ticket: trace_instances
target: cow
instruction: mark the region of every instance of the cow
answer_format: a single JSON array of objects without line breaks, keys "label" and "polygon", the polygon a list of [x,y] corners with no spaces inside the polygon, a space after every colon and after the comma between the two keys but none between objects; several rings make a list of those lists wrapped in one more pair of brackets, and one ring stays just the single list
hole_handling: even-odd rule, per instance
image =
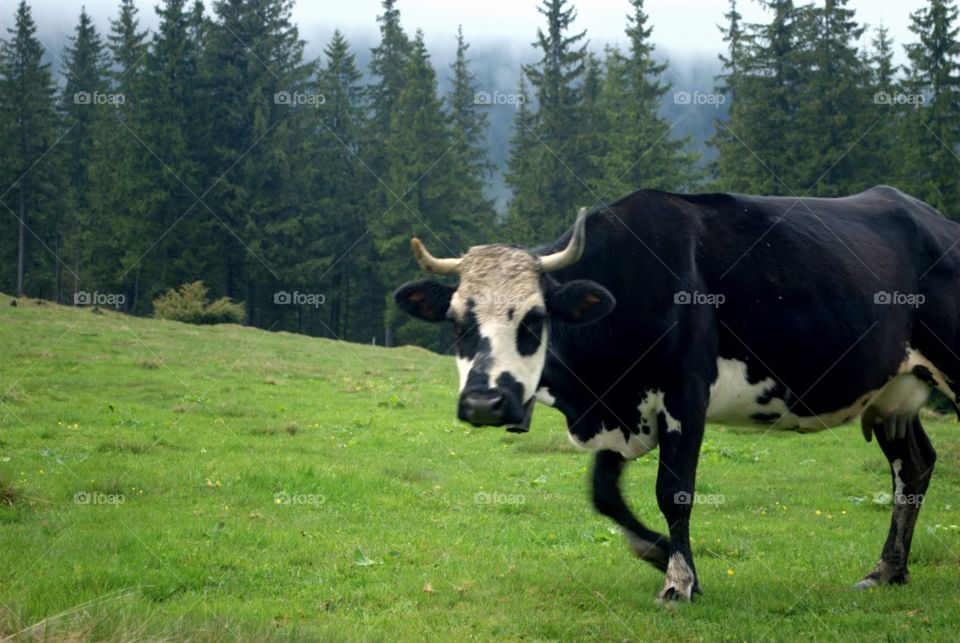
[{"label": "cow", "polygon": [[[458,339],[455,350],[459,376],[458,418],[475,425],[504,426],[515,433],[528,430],[535,399],[563,413],[572,442],[596,453],[591,479],[594,508],[618,523],[635,555],[666,574],[659,601],[689,601],[702,591],[691,551],[689,528],[699,453],[706,423],[814,432],[859,420],[865,440],[875,439],[889,462],[894,493],[891,526],[878,563],[855,587],[906,583],[913,530],[937,458],[918,415],[934,388],[960,406],[960,227],[928,205],[889,186],[880,186],[843,198],[796,198],[715,193],[686,195],[644,189],[589,212],[581,210],[572,228],[553,243],[534,249],[505,244],[474,246],[459,258],[435,258],[416,237],[410,243],[418,264],[433,274],[459,276],[458,284],[428,279],[404,284],[394,294],[398,308],[425,321],[451,321]],[[626,505],[618,483],[627,462],[659,447],[656,499],[668,526],[668,536],[645,527]]]}]

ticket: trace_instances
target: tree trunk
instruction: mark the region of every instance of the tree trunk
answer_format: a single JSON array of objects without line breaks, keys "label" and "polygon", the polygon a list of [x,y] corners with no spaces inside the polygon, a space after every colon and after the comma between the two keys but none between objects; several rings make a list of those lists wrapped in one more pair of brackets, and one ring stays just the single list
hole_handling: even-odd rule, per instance
[{"label": "tree trunk", "polygon": [[132,304],[129,311],[134,315],[138,304],[139,290],[139,281],[140,269],[138,265],[134,277],[134,281],[133,298]]},{"label": "tree trunk", "polygon": [[24,268],[25,246],[25,235],[26,225],[25,220],[26,216],[25,199],[23,186],[21,185],[19,191],[19,216],[20,220],[19,233],[18,253],[17,276],[17,297],[24,297]]}]

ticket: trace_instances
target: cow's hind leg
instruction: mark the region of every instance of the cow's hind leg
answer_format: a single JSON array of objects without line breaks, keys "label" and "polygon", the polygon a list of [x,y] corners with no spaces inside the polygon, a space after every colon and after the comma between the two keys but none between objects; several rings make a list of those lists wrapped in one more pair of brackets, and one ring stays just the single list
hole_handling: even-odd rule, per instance
[{"label": "cow's hind leg", "polygon": [[593,501],[596,508],[600,513],[611,518],[620,525],[631,547],[637,556],[662,571],[666,571],[668,562],[669,539],[664,535],[646,528],[632,513],[626,504],[620,490],[619,483],[626,460],[618,452],[603,450],[596,454],[595,465],[593,473]]},{"label": "cow's hind leg", "polygon": [[936,458],[936,454],[917,416],[909,419],[903,431],[888,432],[884,426],[885,420],[877,414],[869,412],[862,418],[864,433],[871,429],[890,464],[893,481],[893,514],[889,533],[882,551],[880,563],[857,584],[856,588],[869,588],[884,584],[901,584],[907,582],[909,575],[907,567],[913,533],[920,508],[930,480]]}]

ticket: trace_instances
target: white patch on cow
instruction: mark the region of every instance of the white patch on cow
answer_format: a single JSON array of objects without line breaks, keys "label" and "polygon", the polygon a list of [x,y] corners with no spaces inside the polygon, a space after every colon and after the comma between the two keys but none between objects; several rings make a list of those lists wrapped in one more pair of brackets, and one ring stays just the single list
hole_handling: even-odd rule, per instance
[{"label": "white patch on cow", "polygon": [[609,428],[604,426],[599,433],[585,441],[581,441],[572,431],[568,431],[568,436],[573,444],[579,448],[590,451],[603,450],[611,450],[619,453],[628,459],[635,459],[650,451],[657,443],[656,428],[649,435],[628,433],[628,437],[624,438],[624,433],[619,427]]},{"label": "white patch on cow", "polygon": [[901,459],[895,459],[891,464],[895,485],[895,493],[894,497],[896,503],[896,500],[904,497],[904,492],[905,486],[903,481],[900,476],[900,472],[903,467],[903,463]]},{"label": "white patch on cow", "polygon": [[[922,366],[931,372],[938,387],[949,396],[953,388],[949,379],[918,351],[908,346],[905,358],[897,371],[881,389],[866,391],[849,406],[816,416],[798,415],[807,410],[802,401],[791,410],[781,398],[768,398],[763,405],[759,402],[775,389],[776,383],[771,377],[752,384],[748,379],[746,362],[720,357],[717,362],[718,374],[710,389],[710,397],[707,413],[708,422],[739,426],[768,426],[775,423],[778,429],[813,432],[847,423],[855,419],[867,408],[875,407],[881,416],[898,415],[909,417],[915,415],[928,399],[930,387],[911,372],[915,366]],[[758,423],[756,416],[774,418],[769,422]]]},{"label": "white patch on cow", "polygon": [[717,378],[711,386],[707,417],[711,422],[738,424],[750,420],[752,415],[774,413],[781,415],[788,410],[781,400],[772,400],[767,404],[761,405],[757,401],[775,388],[776,384],[771,377],[751,385],[747,375],[747,363],[738,360],[722,358],[717,359]]},{"label": "white patch on cow", "polygon": [[585,441],[578,439],[573,430],[569,432],[570,441],[576,446],[586,450],[611,450],[619,453],[628,459],[635,459],[647,453],[658,444],[658,414],[663,411],[668,432],[677,432],[681,431],[681,423],[666,411],[663,401],[664,393],[659,390],[646,391],[638,406],[640,416],[638,426],[624,434],[620,427],[603,427],[599,433]]},{"label": "white patch on cow", "polygon": [[639,404],[638,409],[641,419],[640,426],[641,430],[645,423],[652,428],[651,433],[656,433],[658,426],[658,413],[663,412],[666,422],[667,432],[674,433],[681,433],[681,423],[670,414],[667,410],[664,403],[664,393],[659,390],[652,390],[645,393],[643,398]]},{"label": "white patch on cow", "polygon": [[462,392],[466,384],[466,383],[472,363],[469,359],[457,356],[456,361],[459,378],[459,391]]},{"label": "white patch on cow", "polygon": [[547,387],[541,387],[537,389],[536,395],[537,401],[549,407],[555,407],[556,400]]}]

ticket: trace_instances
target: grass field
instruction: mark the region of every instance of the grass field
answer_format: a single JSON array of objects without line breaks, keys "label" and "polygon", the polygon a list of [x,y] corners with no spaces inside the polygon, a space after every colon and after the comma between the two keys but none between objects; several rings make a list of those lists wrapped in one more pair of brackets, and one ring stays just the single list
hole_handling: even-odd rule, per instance
[{"label": "grass field", "polygon": [[[560,415],[538,407],[531,434],[516,436],[497,429],[469,429],[455,420],[455,370],[452,360],[413,348],[388,350],[231,326],[198,327],[63,307],[0,296],[0,634],[20,639],[369,640],[553,639],[808,640],[956,640],[960,625],[960,427],[950,418],[927,423],[941,457],[915,535],[911,585],[864,592],[849,589],[876,561],[889,524],[889,478],[885,459],[853,426],[813,435],[708,429],[698,485],[716,504],[696,506],[693,525],[694,548],[705,593],[694,605],[662,607],[654,603],[662,575],[634,559],[611,523],[591,510],[586,489],[590,457],[569,447]],[[631,465],[625,478],[627,497],[643,520],[663,529],[653,492],[655,453]]]}]

